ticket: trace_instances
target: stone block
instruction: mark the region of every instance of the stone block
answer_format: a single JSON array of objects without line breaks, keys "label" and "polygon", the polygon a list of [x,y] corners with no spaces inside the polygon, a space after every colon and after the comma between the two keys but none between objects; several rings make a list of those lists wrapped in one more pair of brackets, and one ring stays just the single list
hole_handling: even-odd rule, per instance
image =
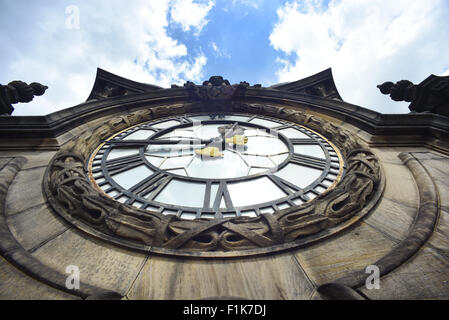
[{"label": "stone block", "polygon": [[255,299],[310,299],[315,291],[313,286],[293,256],[289,254],[282,254],[263,258],[248,258],[236,260],[190,260],[155,256],[151,256],[128,294],[129,299],[200,299],[224,297]]},{"label": "stone block", "polygon": [[80,300],[81,298],[56,289],[34,279],[25,274],[0,256],[0,300],[40,300],[42,299],[47,300],[51,299],[58,300]]},{"label": "stone block", "polygon": [[386,254],[394,247],[395,243],[380,232],[362,222],[352,228],[316,244],[300,249],[296,253],[298,260],[310,279],[318,285],[324,284],[330,282],[347,275],[354,271],[364,269],[375,262]]},{"label": "stone block", "polygon": [[146,254],[127,250],[106,243],[88,236],[77,230],[70,229],[59,236],[45,244],[33,252],[33,256],[46,265],[65,275],[67,266],[71,265],[79,267],[80,273],[80,281],[101,288],[114,291],[119,293],[125,295],[128,289],[136,278],[146,258]]},{"label": "stone block", "polygon": [[7,216],[19,213],[30,208],[40,205],[46,202],[42,188],[42,181],[46,168],[44,167],[37,168],[26,170],[21,170],[16,176],[9,188],[6,198],[5,214]]},{"label": "stone block", "polygon": [[10,231],[20,244],[27,250],[32,250],[62,233],[70,227],[68,223],[51,211],[51,210],[47,205],[43,204],[25,211],[8,217],[7,221]]},{"label": "stone block", "polygon": [[382,198],[376,209],[363,221],[378,230],[386,234],[397,242],[403,240],[408,234],[409,230],[412,225],[418,211],[418,207],[410,207],[386,198]]},{"label": "stone block", "polygon": [[404,165],[398,165],[387,163],[382,163],[382,167],[384,171],[386,179],[386,183],[384,192],[383,197],[384,197],[404,205],[411,207],[417,207],[419,204],[419,196],[417,186],[413,176],[409,169]]},{"label": "stone block", "polygon": [[405,152],[426,151],[424,150],[428,150],[424,148],[406,147],[378,147],[374,148],[370,148],[378,158],[379,158],[382,163],[387,163],[399,165],[403,165],[402,161],[398,156],[400,153]]},{"label": "stone block", "polygon": [[369,290],[364,287],[360,289],[363,293],[371,299],[405,300],[424,299],[449,299],[449,279],[447,276],[449,272],[449,261],[428,248],[423,248],[413,257],[405,263],[385,276],[380,278],[380,289],[375,289]]},{"label": "stone block", "polygon": [[0,157],[0,171],[11,159],[12,158],[5,157]]},{"label": "stone block", "polygon": [[23,167],[22,170],[38,167],[48,166],[48,165],[50,161],[56,153],[56,151],[43,151],[39,152],[35,152],[21,155],[27,159],[27,161]]},{"label": "stone block", "polygon": [[[429,173],[433,179],[439,192],[441,205],[445,209],[443,210],[449,211],[449,161],[446,157],[440,156],[433,154],[419,154],[420,161]],[[413,154],[416,156],[418,154]]]},{"label": "stone block", "polygon": [[439,217],[435,230],[432,234],[428,242],[431,246],[435,248],[449,259],[449,212],[441,211]]}]

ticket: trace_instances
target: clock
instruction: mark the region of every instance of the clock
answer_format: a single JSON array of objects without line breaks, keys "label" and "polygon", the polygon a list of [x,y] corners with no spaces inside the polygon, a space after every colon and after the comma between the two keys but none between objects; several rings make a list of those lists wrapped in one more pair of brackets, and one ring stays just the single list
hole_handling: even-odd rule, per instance
[{"label": "clock", "polygon": [[46,171],[43,183],[44,193],[52,209],[78,229],[109,242],[140,251],[180,256],[223,257],[250,255],[283,250],[318,241],[350,226],[368,213],[381,196],[384,184],[378,160],[355,135],[338,123],[314,114],[301,103],[291,105],[282,92],[243,82],[233,85],[219,77],[214,77],[200,85],[187,82],[183,87],[173,86],[169,89],[115,98],[105,102],[104,120],[92,123],[88,130],[65,143],[52,159]]},{"label": "clock", "polygon": [[100,193],[121,203],[165,215],[175,215],[184,220],[205,219],[219,219],[245,216],[254,217],[307,203],[316,197],[332,190],[345,175],[345,162],[338,148],[320,134],[297,123],[261,115],[228,112],[216,114],[192,113],[161,118],[130,127],[104,140],[91,155],[88,162],[88,176],[91,182]]}]

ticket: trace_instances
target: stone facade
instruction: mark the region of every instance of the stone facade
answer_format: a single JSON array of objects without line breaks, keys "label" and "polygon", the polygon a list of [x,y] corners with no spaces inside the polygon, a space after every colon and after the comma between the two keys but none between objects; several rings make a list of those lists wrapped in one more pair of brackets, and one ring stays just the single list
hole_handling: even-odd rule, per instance
[{"label": "stone facade", "polygon": [[[324,237],[305,246],[286,247],[271,253],[261,251],[250,255],[240,254],[205,257],[199,255],[187,257],[156,250],[135,250],[114,244],[94,234],[87,233],[55,211],[44,189],[44,177],[51,161],[60,150],[73,148],[73,140],[102,135],[98,128],[118,118],[123,120],[118,126],[129,126],[127,115],[151,110],[151,117],[159,117],[174,112],[181,113],[196,100],[187,87],[174,87],[168,90],[140,85],[121,79],[120,85],[127,88],[126,94],[101,95],[106,90],[98,85],[108,83],[108,73],[101,72],[101,81],[97,81],[91,96],[94,100],[44,117],[0,117],[0,299],[192,299],[225,298],[306,300],[311,299],[449,299],[449,117],[431,114],[384,115],[341,101],[330,73],[320,73],[318,82],[311,78],[301,82],[301,90],[295,93],[287,84],[266,88],[240,84],[245,88],[232,96],[232,103],[249,105],[253,114],[273,110],[278,114],[302,114],[304,119],[322,120],[348,132],[359,144],[377,157],[383,176],[383,187],[378,199],[366,212],[330,237]],[[80,290],[70,290],[65,287],[68,265],[78,265],[81,277]],[[376,265],[380,271],[380,288],[369,290],[365,285],[368,265]],[[309,84],[325,83],[330,96],[310,94],[316,91],[306,88]],[[125,92],[117,87],[113,92]]]}]

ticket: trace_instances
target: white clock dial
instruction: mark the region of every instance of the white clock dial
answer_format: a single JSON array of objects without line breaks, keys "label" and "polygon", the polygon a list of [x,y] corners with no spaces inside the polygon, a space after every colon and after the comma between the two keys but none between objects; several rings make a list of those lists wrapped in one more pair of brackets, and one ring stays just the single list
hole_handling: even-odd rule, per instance
[{"label": "white clock dial", "polygon": [[220,218],[238,215],[256,216],[262,213],[270,213],[311,200],[337,183],[344,171],[344,162],[339,153],[326,139],[311,130],[286,121],[264,117],[238,114],[222,114],[217,116],[201,115],[190,115],[178,116],[153,121],[130,128],[111,138],[91,156],[90,176],[106,195],[124,203],[150,210],[154,210],[167,214],[175,214],[187,219],[202,218]]}]

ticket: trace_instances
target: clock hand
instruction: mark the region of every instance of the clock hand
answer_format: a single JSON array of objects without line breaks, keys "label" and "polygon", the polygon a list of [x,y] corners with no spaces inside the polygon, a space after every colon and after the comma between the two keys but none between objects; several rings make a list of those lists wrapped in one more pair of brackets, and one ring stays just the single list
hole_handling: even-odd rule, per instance
[{"label": "clock hand", "polygon": [[105,143],[114,147],[120,148],[127,147],[137,147],[149,145],[185,145],[183,144],[192,145],[202,145],[211,143],[214,139],[192,139],[170,140],[163,139],[159,140],[126,140],[110,141],[106,141]]},{"label": "clock hand", "polygon": [[211,143],[207,144],[205,148],[194,150],[197,155],[208,157],[220,157],[224,155],[221,151],[226,149],[226,143],[237,145],[243,145],[248,142],[248,138],[240,135],[236,135],[235,133],[243,133],[245,129],[243,129],[238,126],[238,122],[236,122],[230,127],[219,127],[220,136],[213,139]]},{"label": "clock hand", "polygon": [[220,138],[221,137],[227,138],[231,136],[239,133],[243,133],[244,131],[245,130],[240,127],[239,128],[238,122],[234,122],[230,127],[219,127],[218,130],[220,134]]},{"label": "clock hand", "polygon": [[220,150],[218,147],[210,146],[209,146],[202,149],[196,149],[195,152],[198,155],[208,157],[221,157],[224,155]]},{"label": "clock hand", "polygon": [[248,142],[248,137],[240,135],[234,135],[233,137],[227,138],[225,139],[226,143],[243,146],[244,145]]}]

